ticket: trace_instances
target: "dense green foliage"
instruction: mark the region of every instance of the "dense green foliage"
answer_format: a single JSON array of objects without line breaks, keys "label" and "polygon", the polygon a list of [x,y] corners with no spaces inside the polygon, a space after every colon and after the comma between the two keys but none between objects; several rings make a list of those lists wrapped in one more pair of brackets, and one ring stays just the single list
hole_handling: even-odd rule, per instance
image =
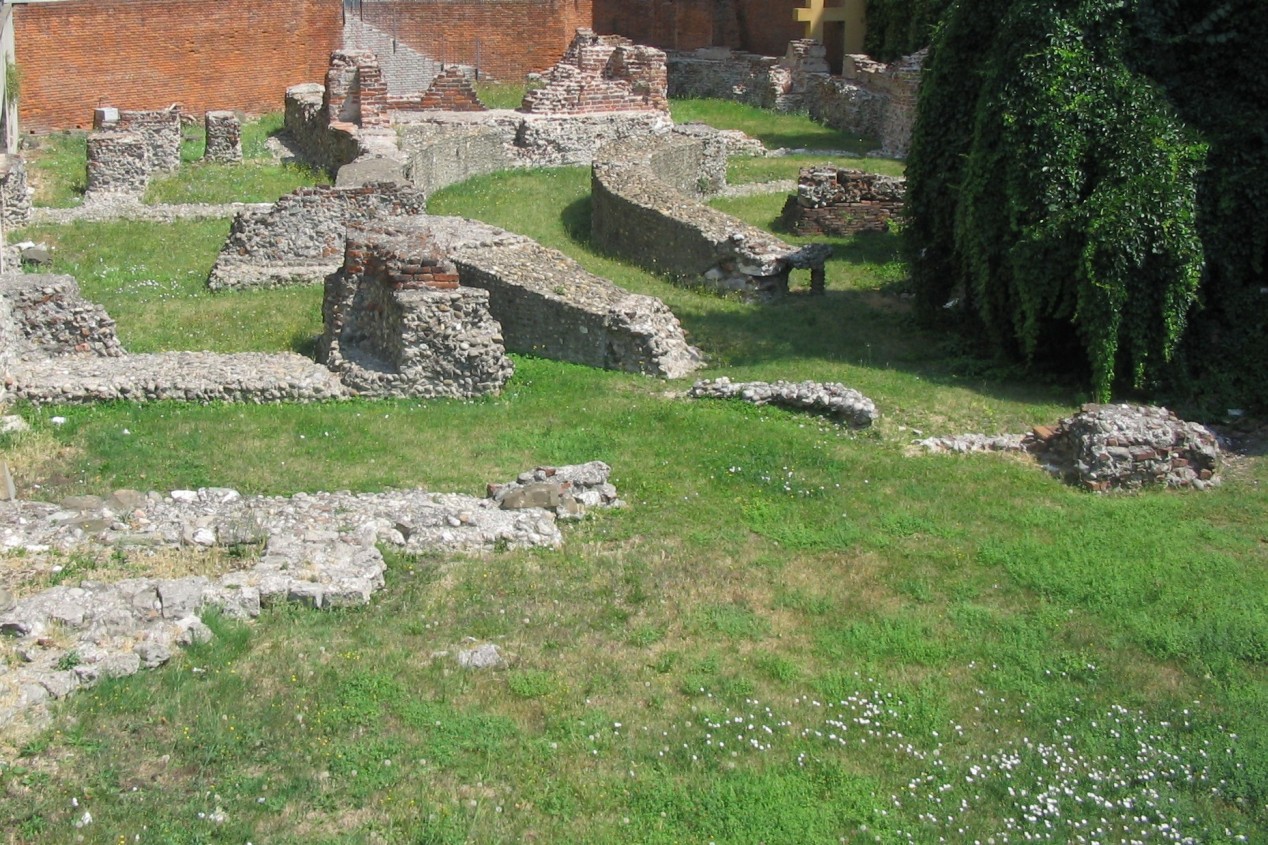
[{"label": "dense green foliage", "polygon": [[[1225,2],[1221,9],[1244,11],[1185,23],[1180,3],[1118,0],[996,0],[950,6],[929,58],[909,165],[912,269],[925,316],[935,314],[951,298],[961,302],[971,330],[1008,355],[1086,368],[1095,395],[1105,400],[1117,386],[1154,387],[1179,372],[1172,362],[1197,308],[1231,302],[1229,286],[1242,291],[1262,266],[1264,232],[1254,233],[1253,199],[1261,194],[1264,121],[1250,122],[1240,104],[1253,89],[1229,77],[1238,55],[1262,52],[1262,40],[1247,40],[1264,14],[1249,3]],[[1185,111],[1168,94],[1183,86],[1197,64],[1217,69],[1207,85],[1223,80],[1223,102],[1215,107],[1201,97]],[[1223,147],[1248,131],[1257,136],[1260,179],[1243,143],[1231,163]],[[1197,60],[1191,48],[1195,39],[1237,55]],[[1201,185],[1226,185],[1229,165],[1246,182],[1235,190],[1199,191]],[[1196,360],[1196,343],[1188,365],[1201,371],[1216,362]],[[1223,115],[1191,120],[1189,113]]]},{"label": "dense green foliage", "polygon": [[922,49],[929,44],[934,26],[950,4],[950,0],[869,0],[867,7],[867,32],[865,38],[865,45],[868,55],[887,62]]}]

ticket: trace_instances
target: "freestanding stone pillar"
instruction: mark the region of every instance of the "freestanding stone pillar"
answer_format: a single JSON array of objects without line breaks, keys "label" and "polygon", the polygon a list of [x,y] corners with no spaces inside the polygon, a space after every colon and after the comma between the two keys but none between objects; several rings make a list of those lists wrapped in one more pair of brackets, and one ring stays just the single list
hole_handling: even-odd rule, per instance
[{"label": "freestanding stone pillar", "polygon": [[206,161],[229,163],[240,162],[243,157],[241,139],[241,123],[232,111],[207,111],[205,117],[206,143],[204,157]]}]

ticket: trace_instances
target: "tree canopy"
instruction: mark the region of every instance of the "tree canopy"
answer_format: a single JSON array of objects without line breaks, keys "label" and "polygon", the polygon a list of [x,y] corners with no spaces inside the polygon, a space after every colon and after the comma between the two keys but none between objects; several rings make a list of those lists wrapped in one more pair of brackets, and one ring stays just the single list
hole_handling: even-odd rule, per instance
[{"label": "tree canopy", "polygon": [[1268,376],[1237,369],[1268,364],[1268,297],[1261,292],[1268,224],[1258,209],[1268,200],[1265,136],[1268,131],[1268,5],[1252,0],[1198,3],[1168,0],[955,0],[936,29],[922,87],[909,165],[909,258],[922,312],[931,317],[955,299],[970,327],[998,350],[1030,362],[1048,358],[1086,371],[1095,396],[1106,400],[1117,387],[1181,389],[1263,404]]}]

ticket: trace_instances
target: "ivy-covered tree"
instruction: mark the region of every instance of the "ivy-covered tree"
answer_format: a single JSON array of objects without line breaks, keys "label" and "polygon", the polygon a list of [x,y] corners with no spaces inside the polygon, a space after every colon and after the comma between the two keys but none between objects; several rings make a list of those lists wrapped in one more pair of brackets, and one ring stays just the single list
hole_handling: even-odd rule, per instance
[{"label": "ivy-covered tree", "polygon": [[[1098,398],[1108,398],[1117,383],[1146,388],[1177,371],[1172,362],[1211,283],[1210,267],[1224,247],[1212,248],[1207,223],[1214,209],[1202,186],[1211,182],[1212,132],[1179,108],[1166,81],[1178,85],[1193,62],[1186,56],[1169,65],[1160,54],[1189,48],[1172,29],[1197,6],[1243,7],[1225,23],[1254,29],[1259,0],[1234,0],[1221,4],[1151,0],[955,0],[946,11],[927,61],[908,169],[910,262],[922,311],[930,316],[955,299],[974,329],[1002,351],[1032,361],[1050,351],[1077,351]],[[1241,214],[1264,220],[1243,198],[1233,200]],[[1250,128],[1261,146],[1265,123]]]},{"label": "ivy-covered tree", "polygon": [[928,46],[935,25],[952,0],[867,0],[867,29],[865,41],[865,48],[869,56],[887,62],[912,53]]}]

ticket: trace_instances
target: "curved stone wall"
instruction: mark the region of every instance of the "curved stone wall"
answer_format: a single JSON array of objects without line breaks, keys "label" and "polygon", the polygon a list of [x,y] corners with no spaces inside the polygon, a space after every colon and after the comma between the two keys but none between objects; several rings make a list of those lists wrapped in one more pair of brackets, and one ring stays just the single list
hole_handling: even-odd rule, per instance
[{"label": "curved stone wall", "polygon": [[725,143],[715,134],[696,129],[691,134],[676,132],[666,137],[614,143],[599,150],[592,168],[592,240],[597,247],[653,271],[763,302],[786,294],[791,269],[811,269],[813,289],[822,285],[823,264],[831,250],[822,244],[796,248],[763,231],[702,203],[703,196],[721,186],[717,166],[719,158],[725,168]]}]

